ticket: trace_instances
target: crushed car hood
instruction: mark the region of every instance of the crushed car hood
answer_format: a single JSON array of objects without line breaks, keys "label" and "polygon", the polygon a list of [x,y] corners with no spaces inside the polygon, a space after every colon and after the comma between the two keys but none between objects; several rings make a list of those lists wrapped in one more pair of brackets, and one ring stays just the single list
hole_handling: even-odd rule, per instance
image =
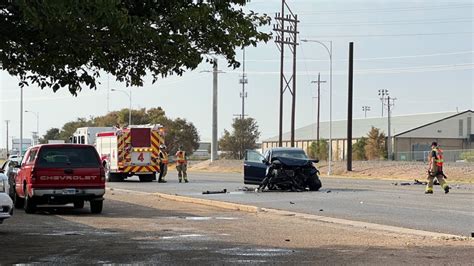
[{"label": "crushed car hood", "polygon": [[312,165],[312,161],[311,160],[303,159],[298,159],[286,157],[282,157],[276,156],[278,157],[274,157],[273,160],[277,159],[278,160],[283,164],[287,166],[301,167],[305,166]]}]

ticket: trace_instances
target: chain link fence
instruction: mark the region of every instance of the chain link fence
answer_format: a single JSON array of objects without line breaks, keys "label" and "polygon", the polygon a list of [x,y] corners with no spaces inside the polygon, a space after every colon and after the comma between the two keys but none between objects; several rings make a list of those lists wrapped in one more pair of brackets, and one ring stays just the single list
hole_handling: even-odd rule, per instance
[{"label": "chain link fence", "polygon": [[[443,156],[445,162],[453,162],[465,160],[470,162],[474,157],[474,149],[466,149],[464,150],[443,150]],[[399,152],[395,153],[395,160],[400,161],[420,161],[427,162],[429,155],[431,151],[414,151],[412,152]]]}]

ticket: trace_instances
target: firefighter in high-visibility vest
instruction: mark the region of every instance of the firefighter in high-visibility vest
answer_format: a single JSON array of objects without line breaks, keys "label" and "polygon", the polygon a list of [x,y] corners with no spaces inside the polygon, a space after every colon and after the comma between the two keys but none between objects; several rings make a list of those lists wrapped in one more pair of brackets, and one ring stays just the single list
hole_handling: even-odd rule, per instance
[{"label": "firefighter in high-visibility vest", "polygon": [[445,193],[449,193],[449,187],[445,179],[445,176],[443,172],[443,167],[444,161],[443,156],[443,152],[441,148],[439,148],[437,142],[433,142],[431,146],[431,151],[429,157],[428,180],[427,186],[426,187],[425,194],[433,194],[433,188],[434,178],[436,178],[443,189],[444,189]]},{"label": "firefighter in high-visibility vest", "polygon": [[164,183],[168,182],[163,178],[166,176],[167,172],[169,159],[168,158],[168,154],[166,150],[166,145],[162,144],[160,146],[159,158],[160,156],[160,170],[158,182],[160,183]]},{"label": "firefighter in high-visibility vest", "polygon": [[176,168],[178,172],[178,176],[179,182],[180,184],[182,181],[183,178],[185,182],[188,183],[187,174],[187,158],[186,153],[183,149],[181,145],[175,155],[176,157]]}]

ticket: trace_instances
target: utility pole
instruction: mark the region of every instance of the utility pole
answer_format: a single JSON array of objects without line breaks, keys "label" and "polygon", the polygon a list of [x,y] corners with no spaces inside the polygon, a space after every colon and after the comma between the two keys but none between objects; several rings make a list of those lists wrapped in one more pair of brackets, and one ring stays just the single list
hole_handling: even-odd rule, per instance
[{"label": "utility pole", "polygon": [[364,113],[365,114],[364,117],[367,118],[367,111],[370,111],[370,106],[362,106],[362,110]]},{"label": "utility pole", "polygon": [[244,119],[245,117],[245,98],[247,98],[247,94],[245,91],[245,86],[248,82],[246,73],[245,72],[245,48],[243,48],[243,70],[241,78],[239,81],[240,84],[242,84],[242,91],[240,95],[240,96],[242,99],[242,108],[241,119]]},{"label": "utility pole", "polygon": [[218,156],[217,137],[218,125],[217,121],[218,121],[218,75],[218,65],[217,58],[214,58],[213,67],[213,94],[212,121],[212,132],[211,153],[211,161],[213,161],[217,160]]},{"label": "utility pole", "polygon": [[[282,146],[283,124],[283,100],[284,92],[288,89],[292,96],[291,128],[291,146],[294,147],[295,116],[296,104],[296,49],[298,44],[297,39],[298,34],[297,27],[298,20],[297,15],[294,14],[284,0],[282,0],[281,9],[281,13],[276,13],[275,19],[277,22],[273,29],[276,33],[275,42],[280,51],[280,96],[279,139],[279,146]],[[293,55],[293,64],[292,62],[293,69],[292,74],[288,79],[284,72],[284,55],[286,46],[287,44]],[[285,9],[290,13],[285,16]],[[288,33],[289,37],[285,37],[285,33]],[[286,23],[290,24],[285,27]]]},{"label": "utility pole", "polygon": [[353,46],[354,46],[353,42],[349,42],[349,62],[348,89],[348,108],[347,131],[347,171],[352,171],[352,134],[353,100]]},{"label": "utility pole", "polygon": [[311,83],[317,83],[317,90],[318,88],[317,95],[318,104],[317,111],[317,140],[319,143],[320,137],[320,101],[320,84],[322,83],[326,83],[326,81],[321,81],[320,78],[320,73],[318,73],[318,80],[316,81],[311,81]]},{"label": "utility pole", "polygon": [[384,102],[386,100],[386,96],[388,96],[388,90],[386,89],[379,89],[378,92],[379,97],[382,103],[382,116],[383,118]]},{"label": "utility pole", "polygon": [[7,154],[9,154],[9,124],[10,120],[5,120],[6,124],[6,146]]},{"label": "utility pole", "polygon": [[393,98],[389,96],[389,94],[388,90],[384,90],[384,96],[386,96],[382,102],[382,106],[387,106],[388,114],[388,121],[387,119],[388,125],[387,142],[387,146],[388,160],[393,160],[392,151],[391,129],[391,112],[397,98]]},{"label": "utility pole", "polygon": [[23,155],[23,88],[24,87],[20,86],[20,143],[19,154],[21,158]]}]

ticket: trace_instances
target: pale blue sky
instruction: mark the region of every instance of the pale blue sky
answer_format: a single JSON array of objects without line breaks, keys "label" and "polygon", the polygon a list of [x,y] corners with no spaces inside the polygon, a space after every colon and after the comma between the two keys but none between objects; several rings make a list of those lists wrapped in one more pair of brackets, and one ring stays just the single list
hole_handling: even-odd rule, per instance
[{"label": "pale blue sky", "polygon": [[[362,106],[367,105],[371,107],[368,117],[381,116],[381,104],[377,94],[378,89],[388,89],[393,97],[398,98],[393,115],[474,109],[473,76],[473,22],[474,3],[470,1],[341,1],[296,0],[287,2],[299,17],[300,39],[332,40],[334,49],[333,75],[333,120],[345,119],[347,115],[347,89],[348,49],[350,40],[354,42],[355,73],[354,80],[354,117],[363,117]],[[182,117],[194,123],[203,141],[209,141],[211,137],[212,74],[199,72],[212,68],[204,62],[197,70],[162,80],[153,85],[148,81],[143,88],[133,88],[133,108],[162,106],[169,117]],[[248,95],[246,102],[246,113],[258,121],[262,139],[278,135],[279,53],[275,44],[271,41],[258,47],[247,49]],[[40,134],[52,127],[60,127],[66,122],[82,117],[104,115],[107,110],[107,87],[128,90],[125,86],[104,75],[97,91],[83,90],[76,99],[65,90],[55,93],[48,89],[42,90],[32,86],[24,90],[24,109],[40,112]],[[327,53],[323,47],[315,43],[301,43],[298,49],[297,105],[296,122],[297,128],[315,122],[316,87],[311,83],[321,71],[322,79],[329,80],[329,63]],[[238,82],[241,69],[228,69],[221,58],[219,68],[227,73],[219,75],[219,135],[231,127],[233,115],[241,112],[240,86]],[[19,136],[19,97],[18,80],[3,71],[0,75],[0,147],[5,147],[5,119],[11,120],[10,136]],[[266,12],[273,17],[280,7],[280,0],[252,0],[247,8],[260,12]],[[128,99],[123,93],[110,93],[110,111],[128,107]],[[329,120],[329,83],[322,85],[321,120]],[[25,113],[24,136],[29,137],[36,128],[36,118],[31,114]],[[286,95],[284,131],[290,131],[290,95]],[[241,59],[241,50],[237,55]]]}]

